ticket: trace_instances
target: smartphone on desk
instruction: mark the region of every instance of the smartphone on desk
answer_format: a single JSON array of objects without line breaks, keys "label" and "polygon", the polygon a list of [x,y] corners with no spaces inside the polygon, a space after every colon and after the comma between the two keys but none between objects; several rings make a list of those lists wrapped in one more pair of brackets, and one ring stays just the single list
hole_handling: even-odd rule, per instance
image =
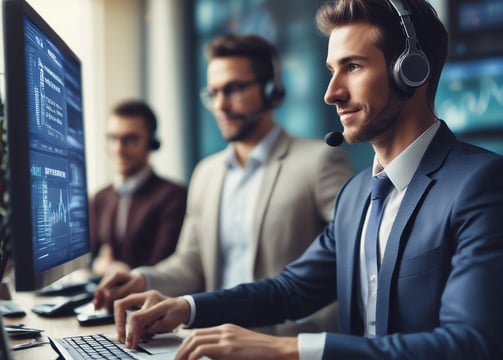
[{"label": "smartphone on desk", "polygon": [[86,303],[90,302],[93,298],[93,294],[87,293],[76,295],[69,297],[62,297],[55,299],[48,303],[44,303],[36,304],[32,309],[33,312],[45,317],[52,317],[67,316],[75,314],[74,309]]},{"label": "smartphone on desk", "polygon": [[81,326],[90,326],[110,324],[114,324],[114,317],[113,313],[106,310],[99,310],[89,313],[81,313],[76,316],[77,320]]},{"label": "smartphone on desk", "polygon": [[57,282],[43,288],[37,291],[36,294],[40,296],[71,296],[80,294],[84,292],[94,293],[94,291],[102,278],[101,276],[92,276],[80,281],[71,281]]},{"label": "smartphone on desk", "polygon": [[114,319],[113,312],[105,309],[96,310],[93,303],[90,302],[75,309],[76,317],[77,320],[81,326],[92,326],[110,324],[114,324]]}]

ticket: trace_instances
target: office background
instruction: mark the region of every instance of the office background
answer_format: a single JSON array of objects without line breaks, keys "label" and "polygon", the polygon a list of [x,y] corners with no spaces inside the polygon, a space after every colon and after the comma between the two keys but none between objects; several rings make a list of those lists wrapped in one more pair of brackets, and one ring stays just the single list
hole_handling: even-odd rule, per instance
[{"label": "office background", "polygon": [[[83,64],[84,98],[88,186],[91,194],[110,180],[112,175],[106,154],[105,131],[110,108],[117,101],[125,98],[140,97],[148,101],[157,113],[160,123],[158,136],[162,139],[162,148],[152,156],[157,172],[183,183],[188,183],[194,165],[200,158],[225,147],[211,115],[200,104],[198,92],[205,83],[206,62],[202,55],[204,43],[213,36],[225,32],[256,32],[268,38],[278,46],[283,66],[282,78],[288,91],[285,104],[275,111],[278,121],[293,134],[322,139],[327,131],[340,128],[336,112],[322,102],[329,76],[325,63],[327,39],[315,31],[314,13],[323,0],[27,0],[64,39],[81,59]],[[430,0],[451,34],[451,55],[438,92],[437,111],[439,117],[446,119],[459,136],[503,154],[503,46],[500,40],[503,34],[503,3],[499,0]],[[372,152],[368,144],[344,146],[351,155],[355,169],[360,169],[370,164]],[[4,72],[3,57],[0,67]]]}]

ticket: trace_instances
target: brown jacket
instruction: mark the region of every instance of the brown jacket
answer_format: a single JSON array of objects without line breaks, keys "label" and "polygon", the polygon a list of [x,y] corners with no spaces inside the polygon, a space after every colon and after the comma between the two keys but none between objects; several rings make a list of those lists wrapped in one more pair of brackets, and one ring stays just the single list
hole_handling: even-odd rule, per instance
[{"label": "brown jacket", "polygon": [[93,256],[97,255],[102,244],[109,243],[113,250],[114,259],[127,263],[131,267],[146,265],[152,265],[169,256],[175,250],[185,213],[187,192],[186,188],[182,186],[161,178],[153,173],[143,185],[133,194],[127,221],[126,233],[124,238],[120,243],[115,232],[119,195],[111,185],[96,193],[90,202],[90,228]]}]

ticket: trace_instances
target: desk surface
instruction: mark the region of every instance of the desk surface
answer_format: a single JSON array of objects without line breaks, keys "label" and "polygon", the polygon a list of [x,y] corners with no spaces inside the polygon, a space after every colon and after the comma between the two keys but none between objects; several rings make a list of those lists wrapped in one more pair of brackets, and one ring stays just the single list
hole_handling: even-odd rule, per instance
[{"label": "desk surface", "polygon": [[[21,323],[28,327],[40,329],[44,330],[42,339],[47,341],[47,335],[56,338],[75,335],[82,335],[89,334],[102,333],[114,339],[116,335],[115,327],[112,325],[88,326],[81,327],[74,316],[57,318],[45,318],[31,312],[31,308],[38,303],[50,302],[52,298],[37,296],[30,292],[15,292],[12,288],[10,289],[12,300],[22,307],[26,314],[24,317],[16,318],[3,318],[5,324],[17,324]],[[49,344],[37,347],[20,350],[13,352],[15,360],[43,360],[57,359],[58,355]],[[24,339],[22,340],[11,340],[11,344],[14,345],[26,342],[33,341],[30,339]]]}]

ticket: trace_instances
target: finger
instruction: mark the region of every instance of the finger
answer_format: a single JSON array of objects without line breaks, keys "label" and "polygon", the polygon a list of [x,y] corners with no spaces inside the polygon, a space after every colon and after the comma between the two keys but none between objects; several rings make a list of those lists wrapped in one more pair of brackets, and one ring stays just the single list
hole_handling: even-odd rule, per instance
[{"label": "finger", "polygon": [[145,286],[144,282],[142,283],[144,279],[142,275],[136,275],[124,274],[128,276],[121,282],[116,286],[110,289],[110,301],[112,302],[118,299],[125,297],[130,294],[136,293],[145,292]]},{"label": "finger", "polygon": [[113,293],[114,289],[120,284],[125,282],[129,280],[130,275],[126,273],[116,273],[104,277],[97,287],[95,291],[95,296],[94,303],[96,308],[99,309],[105,307],[111,310],[113,302],[117,297]]},{"label": "finger", "polygon": [[[154,304],[150,307],[143,307],[139,310],[133,312],[129,314],[128,325],[127,323],[128,330],[126,336],[126,346],[130,348],[135,348],[141,339],[151,336],[154,333],[167,332],[172,330],[173,327],[168,320],[165,324],[163,321],[164,317],[169,310],[168,306],[162,302]],[[150,302],[151,295],[146,299],[145,303]]]},{"label": "finger", "polygon": [[125,339],[125,334],[126,328],[125,330],[126,318],[126,313],[120,305],[120,302],[116,302],[113,309],[115,326],[117,334],[117,338],[119,342],[124,343]]},{"label": "finger", "polygon": [[199,347],[206,345],[218,343],[220,340],[220,332],[215,328],[210,328],[206,329],[199,329],[195,331],[183,341],[178,350],[175,360],[189,359],[195,356],[193,354],[200,354],[200,350],[198,351]]},{"label": "finger", "polygon": [[129,296],[115,302],[113,308],[115,325],[119,342],[125,342],[126,311],[136,306],[140,307],[143,303],[146,296],[143,292],[139,294],[133,294]]},{"label": "finger", "polygon": [[217,359],[222,360],[227,359],[231,359],[233,358],[231,354],[227,354],[228,350],[222,344],[218,343],[211,343],[209,344],[201,344],[188,356],[187,360],[197,360],[203,358],[201,357],[206,357],[212,359]]},{"label": "finger", "polygon": [[104,295],[101,289],[96,289],[94,293],[94,295],[93,304],[96,310],[98,310],[104,307]]},{"label": "finger", "polygon": [[97,287],[97,289],[105,289],[113,287],[118,283],[127,281],[129,276],[131,276],[127,273],[119,272],[114,272],[114,273],[104,276],[103,278],[100,282]]}]

